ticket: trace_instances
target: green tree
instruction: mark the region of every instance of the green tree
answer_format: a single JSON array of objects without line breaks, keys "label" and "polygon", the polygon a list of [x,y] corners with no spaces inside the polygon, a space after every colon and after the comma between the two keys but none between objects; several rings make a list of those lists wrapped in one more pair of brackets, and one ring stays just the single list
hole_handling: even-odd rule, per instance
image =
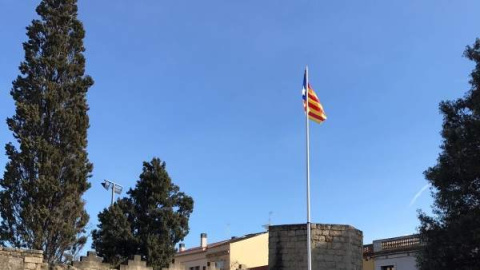
[{"label": "green tree", "polygon": [[66,257],[77,251],[86,242],[85,229],[89,217],[84,208],[85,203],[81,197],[91,185],[87,182],[92,170],[92,165],[88,160],[86,149],[87,145],[87,129],[89,125],[87,110],[86,94],[93,81],[90,77],[85,75],[85,64],[83,39],[85,34],[82,24],[77,18],[77,0],[42,0],[36,10],[40,18],[33,21],[27,28],[28,41],[24,43],[25,59],[19,66],[20,74],[16,79],[10,92],[15,102],[16,110],[14,116],[7,119],[7,124],[17,142],[6,144],[6,153],[9,159],[3,177],[0,181],[0,210],[2,219],[0,226],[0,240],[3,245],[43,250],[45,258],[48,262],[64,261]]},{"label": "green tree", "polygon": [[99,255],[105,258],[111,264],[116,267],[126,260],[132,255],[138,254],[138,243],[134,235],[134,223],[133,206],[130,199],[124,198],[114,203],[111,207],[102,211],[98,216],[99,220],[98,229],[93,231],[93,248],[97,251]]},{"label": "green tree", "polygon": [[418,257],[418,264],[421,270],[480,270],[480,42],[478,38],[474,45],[465,49],[465,56],[475,62],[475,67],[471,74],[471,88],[464,97],[454,101],[445,101],[440,104],[440,109],[444,117],[442,134],[443,138],[442,149],[436,165],[425,172],[426,177],[433,187],[434,203],[433,210],[434,216],[428,216],[424,213],[418,214],[421,222],[420,232],[424,245]]},{"label": "green tree", "polygon": [[166,163],[155,157],[151,162],[143,162],[143,170],[135,187],[127,192],[128,197],[122,199],[100,213],[98,229],[93,231],[93,242],[92,247],[108,262],[116,266],[136,254],[141,255],[146,259],[149,265],[157,269],[168,266],[175,252],[175,245],[187,235],[189,230],[188,221],[193,209],[193,199],[182,192],[171,180],[166,170]]}]

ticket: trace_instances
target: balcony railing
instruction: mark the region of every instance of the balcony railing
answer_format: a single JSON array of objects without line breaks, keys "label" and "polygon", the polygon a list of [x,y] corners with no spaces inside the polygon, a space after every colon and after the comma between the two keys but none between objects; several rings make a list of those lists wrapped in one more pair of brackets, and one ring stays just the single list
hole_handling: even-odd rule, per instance
[{"label": "balcony railing", "polygon": [[368,244],[370,245],[364,245],[363,248],[363,258],[367,260],[369,260],[373,255],[374,254],[373,249],[373,244]]},{"label": "balcony railing", "polygon": [[365,254],[369,254],[373,253],[373,245],[371,244],[367,245],[364,245],[363,248],[363,253]]},{"label": "balcony railing", "polygon": [[381,252],[394,251],[413,250],[417,249],[421,245],[421,241],[418,235],[411,235],[409,236],[399,237],[379,240],[373,241],[373,249],[374,253]]}]

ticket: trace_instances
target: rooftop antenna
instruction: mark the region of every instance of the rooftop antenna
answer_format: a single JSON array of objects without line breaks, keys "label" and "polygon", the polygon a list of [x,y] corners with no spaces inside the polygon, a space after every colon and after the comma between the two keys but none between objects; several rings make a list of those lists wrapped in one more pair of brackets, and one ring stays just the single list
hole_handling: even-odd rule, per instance
[{"label": "rooftop antenna", "polygon": [[273,213],[273,211],[269,211],[269,213],[268,224],[263,225],[262,227],[267,231],[269,230],[269,225],[270,227],[272,223],[271,221],[271,217]]}]

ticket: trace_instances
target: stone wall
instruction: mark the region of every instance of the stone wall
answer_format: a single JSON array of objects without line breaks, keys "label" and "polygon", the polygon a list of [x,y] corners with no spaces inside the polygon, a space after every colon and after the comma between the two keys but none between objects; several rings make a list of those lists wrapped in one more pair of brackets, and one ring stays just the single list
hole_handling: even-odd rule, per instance
[{"label": "stone wall", "polygon": [[96,252],[90,251],[88,253],[87,251],[87,256],[82,256],[79,261],[74,261],[73,263],[73,267],[74,269],[83,270],[109,270],[113,268],[108,264],[104,263],[102,258],[97,256]]},{"label": "stone wall", "polygon": [[30,250],[10,248],[0,247],[0,270],[41,270],[48,269],[48,265],[43,262],[43,252],[36,250]]},{"label": "stone wall", "polygon": [[135,255],[133,260],[128,260],[128,264],[126,265],[122,265],[120,266],[120,270],[153,270],[153,268],[152,267],[148,267],[146,266],[146,262],[141,260],[141,256],[137,255]]},{"label": "stone wall", "polygon": [[[312,269],[317,270],[362,270],[362,247],[363,237],[362,232],[349,225],[311,224]],[[269,270],[300,270],[307,269],[307,229],[306,224],[297,224],[295,225],[282,225],[269,227]]]},{"label": "stone wall", "polygon": [[[30,250],[10,248],[0,247],[0,270],[51,270],[49,269],[58,270],[113,270],[109,264],[103,263],[103,258],[96,256],[96,252],[88,252],[86,256],[82,256],[80,260],[73,262],[73,265],[49,265],[43,261],[43,252],[38,250]],[[152,267],[147,267],[145,261],[142,261],[140,256],[134,256],[134,260],[129,260],[126,265],[120,265],[120,270],[152,270]]]}]

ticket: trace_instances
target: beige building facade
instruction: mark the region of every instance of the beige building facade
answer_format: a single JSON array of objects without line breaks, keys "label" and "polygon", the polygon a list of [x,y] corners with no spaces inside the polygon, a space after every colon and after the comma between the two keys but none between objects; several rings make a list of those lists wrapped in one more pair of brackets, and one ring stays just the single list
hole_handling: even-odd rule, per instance
[{"label": "beige building facade", "polygon": [[416,258],[418,250],[421,248],[422,243],[418,235],[410,235],[406,236],[377,240],[373,241],[373,244],[364,246],[363,263],[363,270],[418,270],[416,263]]},{"label": "beige building facade", "polygon": [[226,270],[251,269],[268,265],[268,232],[261,233],[249,234],[241,237],[237,237],[227,240],[210,244],[208,243],[206,234],[201,234],[199,247],[187,249],[181,244],[179,250],[174,256],[174,260],[168,269],[169,270]]},{"label": "beige building facade", "polygon": [[373,244],[368,244],[370,245],[364,245],[363,248],[363,262],[362,260],[363,266],[363,270],[373,270],[375,269],[373,253]]}]

